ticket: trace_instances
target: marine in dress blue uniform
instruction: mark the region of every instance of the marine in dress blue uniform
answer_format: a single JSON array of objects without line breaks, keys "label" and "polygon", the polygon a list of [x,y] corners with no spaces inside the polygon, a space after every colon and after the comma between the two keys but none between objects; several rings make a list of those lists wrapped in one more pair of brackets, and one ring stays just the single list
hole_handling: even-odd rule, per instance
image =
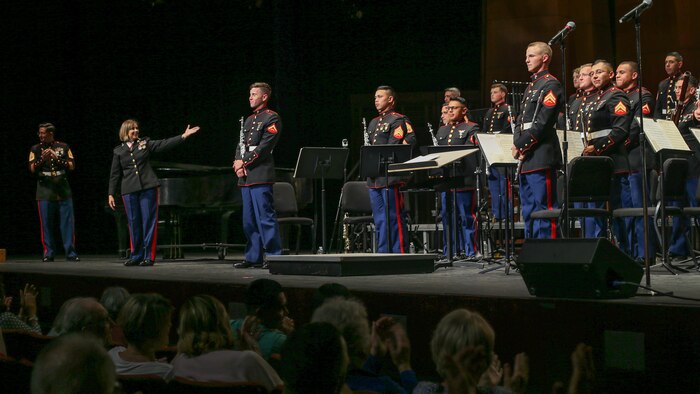
[{"label": "marine in dress blue uniform", "polygon": [[264,258],[265,254],[278,255],[282,253],[281,241],[277,217],[274,207],[273,191],[272,187],[275,180],[275,168],[273,152],[282,131],[282,123],[277,113],[266,107],[272,92],[268,83],[258,82],[250,86],[249,104],[253,112],[244,122],[241,139],[235,153],[234,168],[238,177],[238,185],[242,193],[243,205],[243,228],[247,239],[244,261],[234,264],[235,268],[265,267]]},{"label": "marine in dress blue uniform", "polygon": [[[377,252],[382,253],[407,253],[408,234],[403,199],[400,187],[405,183],[401,177],[390,176],[388,180],[384,177],[371,178],[367,179],[375,229],[377,233]],[[395,91],[389,86],[381,86],[376,89],[375,96],[375,106],[380,115],[371,120],[367,128],[369,139],[372,145],[401,144],[415,145],[416,139],[413,128],[408,117],[395,111]],[[392,245],[388,245],[388,238],[385,209],[389,209],[389,226],[391,233]],[[388,188],[388,193],[384,192]]]},{"label": "marine in dress blue uniform", "polygon": [[120,191],[126,212],[130,238],[130,257],[123,265],[128,266],[150,266],[154,265],[156,254],[158,207],[158,193],[160,184],[156,175],[150,164],[150,157],[152,153],[162,153],[179,145],[187,138],[198,131],[200,127],[187,127],[184,133],[167,139],[153,140],[147,137],[139,138],[139,123],[131,118],[122,123],[119,134],[122,143],[113,149],[113,157],[110,174],[108,197],[108,205],[114,210],[116,209],[115,196]]},{"label": "marine in dress blue uniform", "polygon": [[[455,187],[454,191],[456,212],[447,213],[453,207],[450,206],[452,190],[441,192],[441,216],[443,220],[443,229],[451,225],[451,216],[456,213],[457,232],[454,237],[449,241],[454,254],[464,253],[466,257],[474,257],[477,253],[477,223],[475,211],[475,192],[476,180],[474,172],[476,164],[475,156],[471,155],[463,161],[467,166],[463,168],[465,175]],[[448,119],[449,123],[438,130],[436,138],[439,146],[476,146],[476,136],[480,127],[466,118],[467,109],[464,98],[458,97],[449,101]],[[447,231],[443,231],[443,255],[447,258]],[[458,243],[452,243],[456,239]]]},{"label": "marine in dress blue uniform", "polygon": [[[698,206],[696,195],[700,173],[700,142],[695,138],[690,129],[700,127],[700,121],[694,112],[699,109],[694,97],[698,87],[698,81],[696,77],[691,75],[688,79],[688,84],[686,94],[682,99],[680,97],[683,79],[679,79],[676,83],[675,92],[677,101],[681,101],[680,108],[672,110],[672,115],[677,110],[683,111],[682,112],[677,126],[686,142],[693,153],[688,159],[688,177],[686,181],[686,201],[675,201],[671,204],[675,206],[687,206],[694,207]],[[689,255],[689,250],[684,233],[689,227],[689,223],[687,219],[682,223],[680,218],[674,216],[673,221],[671,241],[669,247],[669,254],[673,257],[679,257],[684,258]]]},{"label": "marine in dress blue uniform", "polygon": [[[512,107],[506,103],[507,88],[502,84],[492,84],[490,91],[490,99],[493,106],[485,113],[482,131],[491,134],[512,134]],[[505,202],[509,188],[507,187],[505,175],[496,166],[490,166],[488,176],[488,185],[491,198],[491,208],[494,219],[501,220],[504,218]]]},{"label": "marine in dress blue uniform", "polygon": [[665,70],[668,77],[660,82],[658,86],[654,116],[655,119],[659,119],[672,120],[672,112],[676,107],[676,98],[674,91],[676,83],[681,75],[681,69],[683,65],[683,57],[677,52],[669,52],[665,58]]},{"label": "marine in dress blue uniform", "polygon": [[[625,92],[630,103],[630,111],[633,117],[628,138],[625,142],[630,168],[630,172],[628,177],[631,202],[631,206],[635,208],[642,208],[644,200],[642,180],[642,160],[640,142],[640,126],[638,118],[640,108],[638,78],[638,66],[636,62],[626,61],[619,64],[616,73],[616,86]],[[627,230],[630,235],[628,241],[630,246],[630,256],[639,261],[644,259],[644,248],[647,244],[648,257],[654,258],[656,250],[656,232],[648,231],[648,239],[644,240],[644,223],[642,217],[635,217],[630,220]],[[656,101],[650,91],[642,87],[641,90],[642,96],[641,106],[642,116],[652,119]],[[650,170],[655,168],[655,154],[647,142],[645,148],[647,179],[650,179]],[[650,202],[650,190],[648,181],[647,186],[647,206]],[[649,229],[653,230],[653,221],[650,217]]]},{"label": "marine in dress blue uniform", "polygon": [[561,149],[555,129],[558,114],[562,110],[564,99],[561,84],[548,70],[552,54],[551,48],[544,42],[532,42],[526,50],[526,63],[528,71],[532,73],[531,82],[525,90],[521,107],[521,112],[517,119],[512,150],[513,157],[521,160],[519,177],[520,185],[520,198],[525,227],[525,238],[556,238],[557,231],[556,220],[539,220],[532,223],[532,235],[530,231],[531,213],[540,210],[550,210],[557,207],[556,192],[556,172],[562,163]]},{"label": "marine in dress blue uniform", "polygon": [[67,260],[72,261],[80,261],[75,248],[74,225],[74,215],[71,189],[68,182],[67,173],[75,169],[75,161],[71,150],[68,144],[54,140],[55,127],[50,123],[41,123],[38,132],[40,143],[31,147],[29,155],[29,170],[37,176],[37,185],[36,196],[41,232],[41,240],[43,248],[42,261],[49,262],[54,260],[55,244],[52,232],[57,211],[60,219],[60,231]]},{"label": "marine in dress blue uniform", "polygon": [[[612,209],[631,206],[628,181],[629,167],[626,149],[624,144],[628,137],[632,117],[629,100],[626,94],[611,83],[614,75],[613,67],[609,62],[600,60],[594,63],[592,67],[592,81],[597,90],[593,100],[587,104],[584,128],[587,145],[582,153],[586,156],[608,156],[614,161],[614,176],[610,204]],[[613,223],[613,230],[619,246],[622,250],[629,253],[628,237],[624,220],[618,220]],[[604,219],[595,218],[595,237],[605,237],[607,229]]]}]

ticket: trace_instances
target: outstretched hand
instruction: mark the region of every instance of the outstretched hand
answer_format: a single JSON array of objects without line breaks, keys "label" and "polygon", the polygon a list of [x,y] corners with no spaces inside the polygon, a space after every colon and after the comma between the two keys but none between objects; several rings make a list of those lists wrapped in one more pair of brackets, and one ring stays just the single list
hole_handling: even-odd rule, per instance
[{"label": "outstretched hand", "polygon": [[515,355],[513,366],[507,363],[504,366],[504,386],[510,389],[512,392],[517,394],[525,392],[529,381],[529,359],[525,353],[520,353]]},{"label": "outstretched hand", "polygon": [[583,394],[592,393],[595,380],[595,368],[592,353],[592,348],[582,343],[579,343],[571,355],[572,367],[572,374],[568,389],[569,394]]},{"label": "outstretched hand", "polygon": [[483,373],[479,381],[479,387],[492,387],[499,386],[503,378],[503,369],[500,360],[494,352],[491,363],[487,370]]},{"label": "outstretched hand", "polygon": [[189,137],[191,135],[197,133],[200,129],[199,125],[191,128],[189,124],[188,124],[186,129],[182,135],[182,138],[185,139]]}]

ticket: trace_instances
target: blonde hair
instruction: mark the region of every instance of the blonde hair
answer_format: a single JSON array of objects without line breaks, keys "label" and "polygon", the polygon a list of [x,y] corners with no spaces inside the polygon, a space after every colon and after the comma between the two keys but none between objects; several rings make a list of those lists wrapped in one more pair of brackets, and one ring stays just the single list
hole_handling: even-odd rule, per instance
[{"label": "blonde hair", "polygon": [[346,342],[351,366],[359,368],[366,360],[369,352],[370,340],[370,332],[366,309],[360,301],[353,299],[344,299],[339,297],[328,300],[314,312],[311,320],[313,323],[322,322],[330,323],[338,329],[341,333]]},{"label": "blonde hair", "polygon": [[177,351],[191,357],[222,349],[233,349],[234,341],[227,311],[222,303],[214,297],[207,295],[198,295],[187,300],[180,309],[180,322],[178,330],[179,339],[177,345]]},{"label": "blonde hair", "polygon": [[552,54],[552,50],[550,46],[547,43],[543,42],[535,41],[537,42],[531,42],[528,46],[528,48],[532,47],[536,47],[540,52],[541,54],[545,54],[548,55],[548,59],[546,63],[547,63],[551,60]]},{"label": "blonde hair", "polygon": [[[463,309],[458,309],[449,313],[441,319],[436,328],[431,341],[431,349],[433,360],[437,368],[438,373],[445,378],[447,371],[447,367],[444,360],[448,356],[453,356],[457,354],[466,347],[472,347],[483,346],[487,359],[486,367],[490,364],[493,354],[495,339],[495,333],[490,325],[479,313]],[[479,371],[480,375],[484,371]]]},{"label": "blonde hair", "polygon": [[139,126],[138,121],[137,121],[133,119],[126,119],[122,124],[120,128],[119,135],[120,141],[124,142],[129,140],[128,134],[129,130],[140,127]]}]

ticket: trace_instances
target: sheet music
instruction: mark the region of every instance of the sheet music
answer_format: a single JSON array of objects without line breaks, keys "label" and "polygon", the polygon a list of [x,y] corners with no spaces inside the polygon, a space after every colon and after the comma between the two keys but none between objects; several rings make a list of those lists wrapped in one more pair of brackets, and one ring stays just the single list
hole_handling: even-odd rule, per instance
[{"label": "sheet music", "polygon": [[[567,159],[569,163],[572,159],[576,157],[581,156],[585,146],[581,137],[581,133],[577,131],[567,131],[567,140],[568,144]],[[560,147],[561,147],[563,153],[563,142],[564,130],[556,130],[559,140]]]},{"label": "sheet music", "polygon": [[488,165],[518,165],[518,160],[512,157],[511,148],[513,145],[513,134],[482,134],[480,133],[476,135],[479,142],[479,146]]},{"label": "sheet music", "polygon": [[700,141],[700,128],[690,128],[691,131],[697,140]]},{"label": "sheet music", "polygon": [[414,158],[408,161],[402,163],[390,164],[388,171],[390,173],[432,169],[439,168],[470,155],[474,154],[480,150],[474,147],[470,149],[465,146],[465,149],[456,150],[437,153],[432,153]]},{"label": "sheet music", "polygon": [[414,163],[422,163],[424,162],[436,160],[439,156],[439,154],[435,153],[431,154],[429,154],[421,156],[418,156],[407,161],[403,163],[405,164]]},{"label": "sheet music", "polygon": [[655,153],[657,153],[663,150],[686,151],[691,151],[684,139],[677,127],[672,121],[666,120],[654,120],[645,118],[643,124],[645,135]]}]

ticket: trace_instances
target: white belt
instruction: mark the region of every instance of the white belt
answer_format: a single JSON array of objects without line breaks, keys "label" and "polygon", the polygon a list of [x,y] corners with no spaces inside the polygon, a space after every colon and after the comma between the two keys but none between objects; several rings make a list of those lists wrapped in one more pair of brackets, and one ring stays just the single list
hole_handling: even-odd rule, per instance
[{"label": "white belt", "polygon": [[254,151],[257,147],[258,146],[248,146],[248,151],[250,152]]},{"label": "white belt", "polygon": [[612,129],[603,129],[605,130],[601,130],[593,132],[588,133],[588,139],[589,141],[595,139],[608,136],[612,131]]},{"label": "white belt", "polygon": [[522,131],[525,131],[530,129],[531,127],[532,129],[533,122],[525,122],[527,123],[523,123],[522,127]]},{"label": "white belt", "polygon": [[60,170],[58,171],[44,171],[40,173],[40,175],[45,176],[56,176],[63,175],[67,172],[64,170]]},{"label": "white belt", "polygon": [[665,115],[667,114],[667,109],[662,109],[662,114]]}]

